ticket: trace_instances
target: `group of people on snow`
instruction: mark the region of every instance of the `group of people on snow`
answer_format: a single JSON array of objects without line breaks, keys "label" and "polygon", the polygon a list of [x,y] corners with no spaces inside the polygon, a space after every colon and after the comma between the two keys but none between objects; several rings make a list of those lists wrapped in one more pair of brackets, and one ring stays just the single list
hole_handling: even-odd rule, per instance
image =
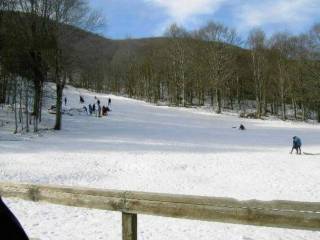
[{"label": "group of people on snow", "polygon": [[[87,106],[83,106],[84,111],[89,115],[94,115],[97,117],[107,116],[109,114],[107,113],[111,111],[111,98],[108,98],[108,101],[106,105],[101,106],[101,103],[99,99],[95,96],[94,98],[96,102],[92,104],[89,104],[87,109]],[[85,102],[83,97],[81,95],[80,97],[80,103],[82,104]]]}]

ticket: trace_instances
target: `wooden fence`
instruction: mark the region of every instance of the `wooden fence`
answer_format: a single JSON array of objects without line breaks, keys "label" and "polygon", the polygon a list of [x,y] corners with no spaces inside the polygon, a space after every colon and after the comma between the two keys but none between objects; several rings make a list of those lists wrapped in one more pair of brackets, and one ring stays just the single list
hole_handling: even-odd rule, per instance
[{"label": "wooden fence", "polygon": [[81,207],[122,212],[122,230],[123,240],[137,240],[137,215],[141,214],[208,221],[237,224],[296,229],[316,231],[320,231],[320,202],[315,202],[273,201],[259,201],[255,200],[241,201],[229,198],[223,198],[166,194],[125,191],[92,189],[86,188],[36,185],[28,184],[0,183],[0,196],[8,198],[18,198],[26,200],[37,201],[76,207]]}]

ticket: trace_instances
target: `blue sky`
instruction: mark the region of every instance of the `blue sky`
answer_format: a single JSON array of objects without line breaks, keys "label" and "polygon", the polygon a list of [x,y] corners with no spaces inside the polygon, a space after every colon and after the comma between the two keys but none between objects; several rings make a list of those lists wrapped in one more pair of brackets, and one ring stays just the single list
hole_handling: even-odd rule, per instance
[{"label": "blue sky", "polygon": [[296,34],[307,31],[313,24],[320,21],[320,0],[89,0],[92,7],[100,11],[106,19],[106,28],[99,31],[104,35],[111,38],[120,39],[128,37],[135,38],[158,36],[162,35],[167,26],[174,22],[190,30],[199,27],[209,21],[217,21],[236,29],[244,38],[249,30],[256,27],[260,27],[269,35],[277,31],[285,31]]}]

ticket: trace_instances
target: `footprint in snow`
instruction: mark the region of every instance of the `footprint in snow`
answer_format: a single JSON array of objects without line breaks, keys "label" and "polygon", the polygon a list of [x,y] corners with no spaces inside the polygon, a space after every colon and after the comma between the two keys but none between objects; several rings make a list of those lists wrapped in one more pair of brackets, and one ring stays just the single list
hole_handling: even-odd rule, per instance
[{"label": "footprint in snow", "polygon": [[254,239],[247,237],[243,236],[242,235],[241,240],[254,240]]}]

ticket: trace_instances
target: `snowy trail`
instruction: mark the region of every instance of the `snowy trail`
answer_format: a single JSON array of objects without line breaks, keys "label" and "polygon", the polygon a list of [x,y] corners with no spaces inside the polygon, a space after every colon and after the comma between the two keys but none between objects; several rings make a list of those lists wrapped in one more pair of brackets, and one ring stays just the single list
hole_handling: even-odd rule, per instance
[{"label": "snowy trail", "polygon": [[[84,115],[64,116],[63,123],[64,130],[60,132],[49,131],[38,137],[23,138],[23,141],[0,141],[0,180],[49,184],[72,185],[110,189],[133,190],[155,192],[231,197],[239,199],[320,201],[320,156],[289,154],[292,136],[297,135],[303,139],[303,149],[307,152],[320,152],[320,125],[277,121],[246,120],[230,115],[220,115],[192,109],[181,109],[155,106],[142,102],[112,95],[112,113],[106,118],[98,118]],[[120,214],[116,213],[71,208],[13,200],[7,200],[31,236],[43,239],[120,239],[121,231]],[[139,239],[219,239],[223,240],[276,239],[320,239],[320,233],[199,222],[140,216],[139,221]],[[70,87],[65,91],[68,98],[68,107],[80,107],[78,90]],[[106,105],[108,96],[82,90],[85,100],[93,103],[95,95]],[[238,126],[242,122],[247,127],[248,131],[240,131],[231,127]],[[0,132],[0,136],[11,136],[4,132]]]}]

